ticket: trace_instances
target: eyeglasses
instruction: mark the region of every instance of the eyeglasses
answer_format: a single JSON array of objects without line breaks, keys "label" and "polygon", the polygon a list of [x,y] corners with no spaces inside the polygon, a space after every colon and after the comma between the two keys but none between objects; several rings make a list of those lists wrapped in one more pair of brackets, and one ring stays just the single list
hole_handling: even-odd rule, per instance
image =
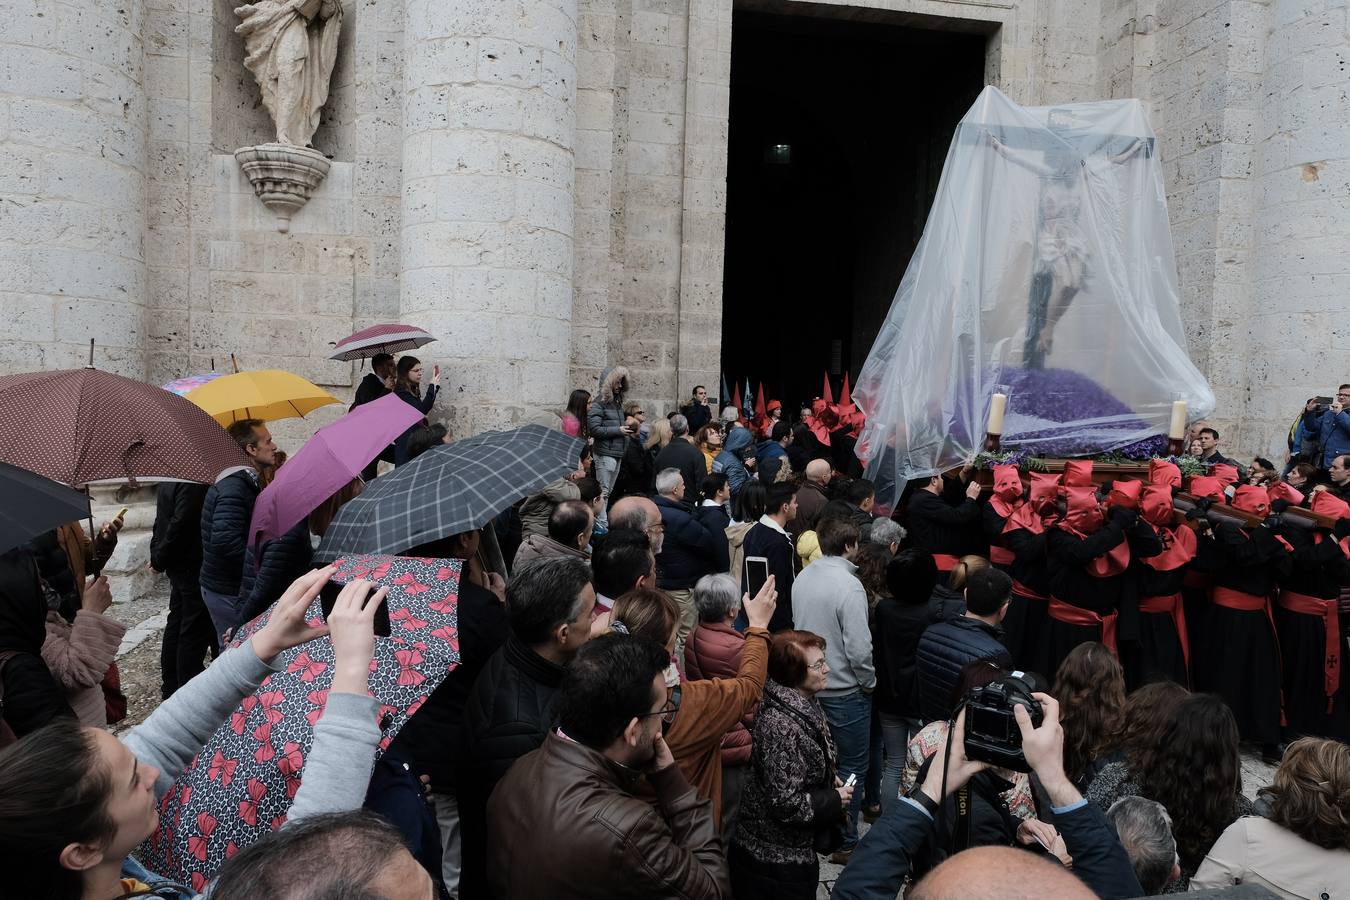
[{"label": "eyeglasses", "polygon": [[641,714],[636,717],[643,718],[658,715],[662,717],[663,727],[673,724],[681,704],[682,693],[679,685],[668,688],[667,701],[660,710]]},{"label": "eyeglasses", "polygon": [[826,661],[823,657],[814,663],[808,665],[807,668],[816,671],[822,671],[826,664]]}]

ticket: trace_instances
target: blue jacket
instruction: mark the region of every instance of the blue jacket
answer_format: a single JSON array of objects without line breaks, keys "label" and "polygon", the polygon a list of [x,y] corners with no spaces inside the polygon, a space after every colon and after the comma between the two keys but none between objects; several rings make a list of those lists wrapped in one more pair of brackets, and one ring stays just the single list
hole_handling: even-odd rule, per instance
[{"label": "blue jacket", "polygon": [[920,712],[924,722],[948,718],[952,710],[952,693],[956,688],[962,668],[969,663],[983,659],[993,659],[1004,668],[1012,668],[1011,654],[1001,641],[1002,631],[977,619],[964,616],[929,626],[920,638],[917,654]]},{"label": "blue jacket", "polygon": [[279,537],[249,548],[245,555],[243,576],[239,595],[242,601],[241,622],[247,622],[263,612],[276,601],[292,582],[312,568],[312,546],[306,518]]},{"label": "blue jacket", "polygon": [[757,444],[755,452],[757,463],[758,477],[766,485],[771,484],[776,480],[779,469],[783,465],[789,465],[786,451],[778,442],[771,440],[765,440]]},{"label": "blue jacket", "polygon": [[682,590],[692,588],[699,578],[705,575],[728,571],[730,566],[728,541],[724,532],[708,527],[687,505],[657,494],[653,499],[660,511],[664,527],[664,539],[661,553],[656,556],[658,587],[664,590]]},{"label": "blue jacket", "polygon": [[[769,574],[775,576],[775,589],[778,595],[777,604],[768,628],[770,632],[793,628],[792,590],[794,578],[793,560],[795,555],[793,542],[791,538],[760,521],[748,529],[742,544],[744,557],[762,556],[766,558]],[[747,625],[747,619],[743,608],[736,621],[736,628],[743,631]],[[743,592],[749,588],[743,571],[734,574],[741,582]]]},{"label": "blue jacket", "polygon": [[[1322,468],[1329,468],[1336,457],[1350,452],[1350,410],[1343,410],[1337,414],[1328,408],[1319,419],[1312,413],[1306,413],[1304,419],[1305,429],[1308,435],[1315,435],[1321,453],[1316,463]],[[1303,452],[1308,452],[1314,448],[1304,446]]]},{"label": "blue jacket", "polygon": [[248,530],[257,496],[260,492],[256,470],[246,469],[233,473],[210,487],[203,502],[201,520],[202,561],[199,580],[203,587],[222,595],[237,596],[242,582]]},{"label": "blue jacket", "polygon": [[728,477],[728,486],[733,498],[737,496],[742,486],[751,478],[743,462],[744,451],[752,444],[752,434],[749,428],[734,428],[727,437],[722,450],[713,459],[713,473],[725,473]]}]

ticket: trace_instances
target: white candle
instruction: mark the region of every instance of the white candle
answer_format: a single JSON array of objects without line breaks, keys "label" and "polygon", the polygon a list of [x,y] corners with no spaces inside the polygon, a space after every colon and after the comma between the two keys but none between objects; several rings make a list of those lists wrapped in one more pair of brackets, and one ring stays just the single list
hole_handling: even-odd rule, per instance
[{"label": "white candle", "polygon": [[1178,440],[1184,437],[1186,425],[1187,403],[1183,400],[1177,400],[1172,403],[1171,417],[1168,434],[1169,439]]},{"label": "white candle", "polygon": [[991,398],[990,408],[988,418],[986,432],[992,435],[1003,435],[1004,419],[1008,396],[1001,393],[994,393]]}]

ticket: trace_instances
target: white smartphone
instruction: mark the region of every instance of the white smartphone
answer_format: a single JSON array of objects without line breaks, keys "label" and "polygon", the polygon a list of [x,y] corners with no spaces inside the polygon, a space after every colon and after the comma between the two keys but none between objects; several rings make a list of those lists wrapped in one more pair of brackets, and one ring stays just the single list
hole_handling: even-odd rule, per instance
[{"label": "white smartphone", "polygon": [[747,556],[744,560],[746,591],[752,598],[756,596],[767,581],[769,574],[767,558],[760,556]]},{"label": "white smartphone", "polygon": [[851,788],[855,786],[857,779],[856,773],[851,773],[844,783],[844,787]]}]

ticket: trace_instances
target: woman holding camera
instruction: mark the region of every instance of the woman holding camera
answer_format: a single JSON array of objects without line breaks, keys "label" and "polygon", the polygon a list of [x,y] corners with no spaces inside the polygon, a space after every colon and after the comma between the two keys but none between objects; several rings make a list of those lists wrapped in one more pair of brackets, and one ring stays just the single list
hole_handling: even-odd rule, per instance
[{"label": "woman holding camera", "polygon": [[755,723],[751,760],[741,800],[740,811],[728,854],[734,896],[739,900],[810,900],[816,896],[819,873],[817,853],[834,850],[843,836],[843,818],[855,787],[840,784],[835,774],[836,752],[816,694],[825,687],[829,669],[824,656],[825,640],[812,632],[789,630],[774,634],[768,660],[768,678]]}]

